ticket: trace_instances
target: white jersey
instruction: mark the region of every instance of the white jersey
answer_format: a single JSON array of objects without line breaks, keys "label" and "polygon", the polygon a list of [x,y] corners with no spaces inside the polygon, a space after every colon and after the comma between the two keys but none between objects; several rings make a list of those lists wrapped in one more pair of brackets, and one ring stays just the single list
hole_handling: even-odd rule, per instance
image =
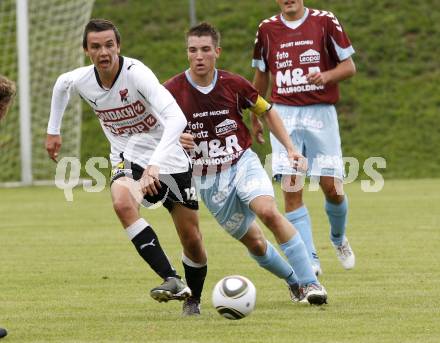
[{"label": "white jersey", "polygon": [[126,160],[136,163],[144,168],[148,165],[155,165],[160,167],[160,173],[167,174],[184,172],[188,170],[190,161],[187,155],[179,143],[179,138],[187,123],[184,115],[172,96],[160,83],[152,71],[140,61],[125,57],[120,57],[120,69],[114,83],[110,89],[104,88],[93,65],[79,68],[61,75],[54,86],[52,100],[50,117],[47,132],[49,134],[60,134],[62,117],[67,106],[70,96],[77,94],[92,107],[99,120],[105,134],[111,145],[110,161],[114,167],[121,160],[121,152]]}]

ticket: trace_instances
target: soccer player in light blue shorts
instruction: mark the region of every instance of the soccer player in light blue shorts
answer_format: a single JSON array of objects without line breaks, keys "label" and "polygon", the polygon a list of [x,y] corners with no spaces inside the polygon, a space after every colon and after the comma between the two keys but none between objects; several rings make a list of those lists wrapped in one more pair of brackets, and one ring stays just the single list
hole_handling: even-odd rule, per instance
[{"label": "soccer player in light blue shorts", "polygon": [[206,175],[201,177],[197,177],[196,180],[201,197],[206,206],[215,217],[217,221],[230,235],[239,240],[245,235],[249,227],[256,220],[256,215],[249,207],[250,202],[259,196],[265,195],[274,197],[274,193],[272,184],[258,157],[251,149],[247,149],[237,163],[222,172],[211,175]]},{"label": "soccer player in light blue shorts", "polygon": [[[342,181],[344,175],[342,158],[341,141],[339,133],[339,128],[336,111],[334,105],[319,104],[307,106],[290,106],[278,104],[274,104],[274,107],[277,111],[282,119],[284,125],[294,145],[308,160],[308,164],[309,168],[307,172],[308,176],[316,177],[325,176],[335,177]],[[292,168],[286,156],[286,150],[273,134],[269,134],[272,148],[272,171],[273,175],[292,175],[296,173]]]},{"label": "soccer player in light blue shorts", "polygon": [[[343,26],[333,13],[325,10],[306,8],[303,1],[292,2],[277,0],[281,12],[261,22],[258,26],[253,55],[252,66],[255,70],[253,85],[263,97],[271,89],[271,100],[281,117],[294,145],[309,161],[308,175],[319,178],[319,182],[326,199],[325,209],[330,225],[330,239],[336,251],[336,255],[345,269],[352,269],[355,265],[355,256],[346,236],[346,225],[348,209],[348,202],[343,190],[343,169],[340,136],[335,107],[340,97],[338,83],[353,76],[357,72],[352,57],[355,51]],[[319,275],[322,271],[313,241],[309,212],[303,202],[302,189],[290,186],[301,181],[284,161],[284,152],[277,140],[271,136],[273,155],[273,174],[284,175],[283,184],[292,188],[283,190],[286,217],[300,232],[314,265],[315,272]],[[253,116],[252,127],[258,143],[264,143],[261,123]]]},{"label": "soccer player in light blue shorts", "polygon": [[[296,162],[299,170],[306,170],[305,159],[294,147],[278,115],[271,105],[261,97],[249,81],[238,75],[215,68],[216,59],[220,56],[220,36],[217,30],[208,23],[202,23],[191,28],[187,33],[187,52],[190,68],[166,82],[165,86],[175,98],[188,120],[186,132],[181,135],[181,143],[190,153],[193,164],[193,175],[199,182],[199,189],[203,201],[222,227],[231,235],[244,244],[252,258],[263,268],[286,281],[294,301],[301,301],[319,305],[326,303],[327,293],[314,274],[308,254],[300,235],[293,226],[277,209],[271,183],[255,153],[250,148],[253,139],[243,120],[244,109],[250,109],[265,119],[272,131],[285,146],[292,164]],[[257,216],[274,235],[287,260],[283,258],[277,250],[265,237],[255,220]]]}]

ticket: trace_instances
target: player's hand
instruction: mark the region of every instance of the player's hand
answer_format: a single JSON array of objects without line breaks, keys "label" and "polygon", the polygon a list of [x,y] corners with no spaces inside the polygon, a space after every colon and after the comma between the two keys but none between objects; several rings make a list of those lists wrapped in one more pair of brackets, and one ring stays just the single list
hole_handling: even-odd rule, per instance
[{"label": "player's hand", "polygon": [[252,114],[251,117],[251,121],[252,125],[251,126],[252,132],[256,140],[259,144],[264,144],[265,142],[263,132],[263,125],[261,121],[259,120],[255,114]]},{"label": "player's hand", "polygon": [[58,162],[57,160],[62,143],[61,135],[55,135],[47,134],[46,142],[45,143],[45,147],[47,151],[49,156],[53,161],[57,163]]},{"label": "player's hand", "polygon": [[147,195],[151,196],[159,194],[158,189],[162,188],[159,180],[159,167],[154,165],[150,165],[146,167],[140,180],[141,187],[142,191],[145,194],[149,194]]},{"label": "player's hand", "polygon": [[306,78],[309,84],[313,84],[319,86],[327,85],[326,84],[330,81],[328,73],[324,72],[314,72],[306,75]]},{"label": "player's hand", "polygon": [[188,150],[193,149],[195,145],[193,136],[189,133],[182,133],[179,140],[184,149]]},{"label": "player's hand", "polygon": [[308,165],[307,160],[303,155],[299,153],[295,150],[288,150],[288,157],[292,167],[296,169],[298,172],[302,173],[306,173]]}]

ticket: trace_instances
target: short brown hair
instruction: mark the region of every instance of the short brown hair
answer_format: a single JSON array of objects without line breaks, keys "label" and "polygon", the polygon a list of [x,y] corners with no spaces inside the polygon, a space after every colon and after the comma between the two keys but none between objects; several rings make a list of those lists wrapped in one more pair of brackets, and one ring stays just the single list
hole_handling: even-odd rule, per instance
[{"label": "short brown hair", "polygon": [[0,76],[0,121],[4,115],[5,116],[9,105],[12,101],[12,100],[16,93],[16,90],[15,83],[7,78],[1,75]]},{"label": "short brown hair", "polygon": [[16,92],[15,83],[7,78],[1,75],[0,76],[0,102],[5,103],[7,103],[11,101],[11,100],[14,96]]},{"label": "short brown hair", "polygon": [[113,30],[114,33],[116,38],[117,44],[119,47],[120,43],[121,37],[119,32],[115,25],[110,21],[105,19],[91,19],[87,24],[85,27],[83,35],[83,48],[87,50],[87,37],[88,33],[93,32],[100,32],[109,30]]},{"label": "short brown hair", "polygon": [[209,36],[211,37],[215,47],[219,47],[220,45],[220,39],[221,37],[219,32],[215,27],[210,24],[206,22],[202,22],[202,23],[192,27],[187,31],[186,35],[186,39],[191,36],[195,36],[199,37],[204,36]]}]

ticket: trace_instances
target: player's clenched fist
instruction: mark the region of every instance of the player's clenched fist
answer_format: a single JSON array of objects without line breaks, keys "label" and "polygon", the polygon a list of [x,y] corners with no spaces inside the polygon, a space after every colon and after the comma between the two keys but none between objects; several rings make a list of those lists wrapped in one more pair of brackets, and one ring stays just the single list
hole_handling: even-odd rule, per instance
[{"label": "player's clenched fist", "polygon": [[179,140],[183,148],[188,150],[194,148],[194,139],[191,133],[182,133]]},{"label": "player's clenched fist", "polygon": [[58,155],[61,148],[62,142],[61,136],[59,135],[54,135],[48,134],[46,140],[45,147],[47,151],[49,156],[53,161],[57,162]]},{"label": "player's clenched fist", "polygon": [[149,165],[144,171],[142,177],[140,180],[142,191],[145,194],[147,194],[151,196],[159,194],[158,193],[158,189],[162,188],[161,187],[159,179],[159,167],[154,165]]}]

